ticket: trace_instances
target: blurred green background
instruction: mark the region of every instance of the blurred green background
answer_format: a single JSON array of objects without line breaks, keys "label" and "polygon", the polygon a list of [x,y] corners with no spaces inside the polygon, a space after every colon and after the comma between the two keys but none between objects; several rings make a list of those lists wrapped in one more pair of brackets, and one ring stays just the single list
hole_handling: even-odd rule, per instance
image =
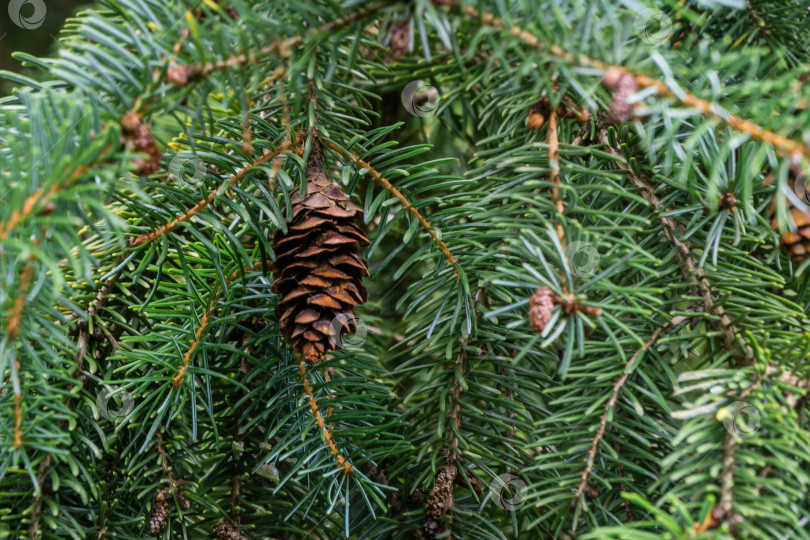
[{"label": "blurred green background", "polygon": [[[5,0],[0,15],[0,69],[17,72],[25,72],[19,61],[12,57],[12,52],[21,51],[38,56],[56,54],[58,35],[66,19],[76,12],[79,7],[87,3],[85,0]],[[4,81],[0,87],[3,94],[10,92],[10,85]],[[38,8],[44,15],[41,20],[33,19],[37,14]],[[19,21],[32,28],[27,29],[20,26]],[[19,19],[11,18],[15,13],[19,13]]]}]

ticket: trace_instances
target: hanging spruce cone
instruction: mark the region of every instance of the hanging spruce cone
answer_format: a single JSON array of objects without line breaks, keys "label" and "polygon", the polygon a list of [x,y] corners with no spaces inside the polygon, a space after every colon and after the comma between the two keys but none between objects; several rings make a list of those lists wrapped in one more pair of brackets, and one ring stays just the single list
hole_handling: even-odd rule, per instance
[{"label": "hanging spruce cone", "polygon": [[169,494],[169,488],[165,488],[155,494],[155,501],[152,510],[149,522],[149,530],[152,535],[158,534],[165,526],[168,521],[169,513],[169,501],[171,497]]},{"label": "hanging spruce cone", "polygon": [[240,533],[237,527],[226,521],[222,520],[216,524],[216,537],[221,540],[247,540],[247,538]]},{"label": "hanging spruce cone", "polygon": [[287,340],[308,363],[314,363],[327,352],[340,347],[343,332],[354,330],[357,317],[353,308],[367,301],[367,293],[361,278],[369,276],[367,265],[360,252],[360,248],[369,243],[356,220],[363,213],[350,200],[340,187],[332,183],[323,171],[320,149],[313,145],[307,171],[307,192],[303,200],[297,193],[292,196],[293,216],[287,235],[277,230],[274,240],[274,249],[277,257],[272,266],[275,279],[272,290],[281,297],[275,311],[281,331]]}]

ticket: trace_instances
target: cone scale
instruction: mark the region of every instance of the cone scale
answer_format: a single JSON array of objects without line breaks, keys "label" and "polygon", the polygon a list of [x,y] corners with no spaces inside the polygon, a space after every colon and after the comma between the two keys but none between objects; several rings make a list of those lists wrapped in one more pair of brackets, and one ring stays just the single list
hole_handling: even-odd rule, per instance
[{"label": "cone scale", "polygon": [[271,290],[281,297],[274,311],[282,334],[307,363],[313,364],[329,351],[339,349],[343,332],[354,330],[356,317],[354,307],[367,301],[367,292],[361,280],[369,275],[367,264],[360,250],[369,243],[358,221],[363,212],[350,201],[348,195],[323,172],[320,148],[313,147],[306,172],[307,188],[303,198],[296,192],[291,198],[294,213],[286,234],[279,230],[274,237],[275,260],[271,267],[275,280]]}]

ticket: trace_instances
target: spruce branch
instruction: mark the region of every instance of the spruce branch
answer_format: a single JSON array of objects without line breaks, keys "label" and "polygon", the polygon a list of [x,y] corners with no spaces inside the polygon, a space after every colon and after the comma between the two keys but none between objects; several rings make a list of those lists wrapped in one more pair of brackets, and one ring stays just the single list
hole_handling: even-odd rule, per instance
[{"label": "spruce branch", "polygon": [[[76,182],[84,175],[92,170],[91,165],[82,165],[66,171],[60,175],[63,180],[52,183],[49,187],[39,189],[25,199],[20,209],[13,209],[6,223],[0,223],[0,241],[6,240],[9,236],[10,232],[21,224],[35,212],[48,211],[51,200],[55,195]],[[97,161],[102,162],[110,157],[109,146],[108,149],[102,152]]]},{"label": "spruce branch", "polygon": [[810,146],[766,129],[752,121],[729,112],[721,107],[706,100],[680,90],[674,93],[665,82],[621,66],[607,64],[582,54],[573,54],[556,45],[547,46],[540,42],[538,37],[516,25],[511,26],[490,13],[482,12],[472,6],[466,5],[460,9],[466,16],[479,20],[484,24],[508,33],[535,49],[548,52],[573,65],[591,67],[603,72],[606,77],[618,78],[624,75],[632,76],[639,88],[653,88],[659,96],[669,98],[685,106],[697,109],[704,115],[727,125],[732,128],[771,145],[779,155],[793,158],[798,155],[810,158]]},{"label": "spruce branch", "polygon": [[[199,212],[205,209],[210,205],[213,204],[220,195],[220,189],[215,189],[204,199],[200,201],[181,215],[164,225],[153,231],[139,235],[133,242],[133,247],[137,247],[146,243],[150,243],[175,229],[180,223],[187,222]],[[257,167],[274,159],[281,154],[288,151],[292,145],[289,141],[283,141],[275,151],[267,151],[261,156],[257,158],[251,163],[242,168],[239,172],[231,176],[227,182],[226,191],[232,188],[247,175],[247,173]],[[293,151],[300,152],[300,149]]]},{"label": "spruce branch", "polygon": [[[19,334],[19,329],[26,300],[31,285],[36,257],[32,254],[27,259],[20,274],[16,298],[14,299],[10,313],[6,321],[5,343],[14,347],[13,343]],[[14,374],[17,378],[17,384],[14,384],[14,398],[13,402],[14,410],[14,432],[13,446],[18,449],[23,446],[22,429],[22,395],[21,364],[19,360],[19,356],[14,354]]]},{"label": "spruce branch", "polygon": [[[614,383],[612,392],[607,401],[596,432],[593,437],[589,450],[585,459],[585,467],[580,474],[581,480],[574,493],[571,503],[571,510],[578,514],[581,503],[581,497],[588,486],[588,480],[594,466],[596,456],[605,433],[612,411],[618,400],[622,389],[634,370],[627,369]],[[635,352],[627,362],[627,366],[636,366],[638,357],[654,345],[661,335],[681,325],[688,318],[683,316],[676,316],[653,332],[649,339]]]},{"label": "spruce branch", "polygon": [[322,34],[335,32],[353,23],[367,18],[384,8],[392,4],[392,0],[383,0],[366,8],[359,10],[341,18],[330,21],[301,35],[294,36],[276,41],[255,51],[244,51],[209,64],[199,64],[177,65],[170,67],[167,73],[167,80],[177,89],[215,73],[235,67],[257,63],[270,56],[277,55],[283,58],[288,58],[291,54],[290,50],[303,44],[308,38]]},{"label": "spruce branch", "polygon": [[328,147],[342,155],[351,161],[360,168],[368,170],[372,177],[394,196],[398,198],[404,209],[412,214],[416,218],[420,225],[430,236],[433,241],[445,256],[455,272],[457,279],[461,279],[461,271],[456,260],[447,245],[437,234],[429,222],[422,216],[417,207],[412,204],[405,195],[404,195],[386,178],[370,164],[364,161],[353,153],[344,150],[330,141],[322,138],[321,141]]},{"label": "spruce branch", "polygon": [[302,357],[298,362],[298,368],[299,378],[310,409],[311,414],[315,420],[317,427],[321,430],[324,442],[328,448],[329,452],[335,460],[338,468],[342,469],[342,472],[347,475],[354,475],[354,469],[352,464],[345,459],[334,440],[332,432],[326,423],[307,377],[307,365]]},{"label": "spruce branch", "polygon": [[725,346],[739,365],[752,365],[755,361],[753,348],[745,342],[736,326],[720,304],[715,301],[715,295],[711,284],[703,271],[691,254],[691,243],[687,240],[681,240],[683,229],[674,219],[663,214],[661,202],[649,182],[639,175],[635,174],[631,167],[624,161],[620,150],[612,146],[607,136],[604,126],[598,130],[598,140],[611,154],[619,158],[616,165],[626,172],[626,176],[634,185],[642,190],[642,196],[648,201],[655,213],[659,214],[659,220],[662,226],[664,235],[675,251],[683,277],[692,283],[699,291],[703,299],[704,311],[716,317],[709,319],[709,324],[723,336]]},{"label": "spruce branch", "polygon": [[[459,469],[462,458],[458,450],[459,443],[458,435],[461,431],[461,406],[460,399],[464,387],[453,369],[454,376],[450,393],[451,401],[448,415],[449,425],[443,451],[444,458],[436,475],[433,486],[426,500],[425,507],[425,520],[422,527],[424,533],[428,539],[433,539],[445,531],[449,530],[452,525],[452,516],[447,516],[454,504],[454,493],[459,474],[464,474]],[[461,338],[458,343],[458,354],[455,360],[455,366],[463,377],[469,367],[466,359],[467,353],[466,348],[473,335],[469,335]],[[478,303],[484,301],[486,293],[486,288],[482,287],[477,290],[473,300],[473,311]]]},{"label": "spruce branch", "polygon": [[220,283],[211,296],[207,305],[200,318],[200,322],[195,332],[195,334],[182,358],[182,365],[179,366],[177,373],[172,380],[173,387],[177,389],[183,384],[185,375],[191,364],[191,360],[196,349],[202,342],[202,337],[212,319],[213,313],[223,291],[237,279],[251,270],[258,270],[268,262],[258,261],[253,264],[241,269],[236,270],[228,277],[224,283]]}]

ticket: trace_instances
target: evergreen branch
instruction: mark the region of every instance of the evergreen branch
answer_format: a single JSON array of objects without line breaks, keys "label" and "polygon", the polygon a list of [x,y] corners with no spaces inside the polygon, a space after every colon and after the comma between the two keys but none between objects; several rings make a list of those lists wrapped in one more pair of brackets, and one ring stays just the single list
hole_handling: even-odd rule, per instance
[{"label": "evergreen branch", "polygon": [[412,205],[404,195],[386,178],[370,164],[364,161],[353,153],[345,151],[330,141],[322,139],[324,144],[353,162],[358,167],[367,169],[374,179],[381,184],[393,195],[399,199],[404,209],[412,214],[418,221],[421,226],[430,236],[435,243],[445,256],[452,267],[458,279],[461,279],[461,272],[456,260],[445,242],[439,238],[436,232],[431,226],[430,222],[423,217],[416,206]]},{"label": "evergreen branch", "polygon": [[[211,191],[207,197],[196,204],[179,217],[151,232],[142,234],[137,237],[132,244],[135,247],[151,242],[174,230],[180,223],[189,221],[192,217],[200,211],[205,209],[215,201],[219,195],[219,188]],[[290,149],[291,143],[285,140],[276,150],[271,152],[267,151],[261,156],[248,165],[243,168],[229,179],[227,183],[227,187],[225,191],[229,190],[241,180],[242,180],[249,171],[271,160]]]},{"label": "evergreen branch", "polygon": [[336,461],[338,468],[343,469],[343,473],[347,475],[352,475],[354,471],[352,464],[347,461],[341,454],[334,440],[330,429],[325,425],[325,421],[320,412],[318,404],[310,384],[306,376],[307,367],[301,355],[298,364],[298,369],[300,381],[303,387],[304,394],[307,398],[311,413],[315,420],[316,425],[322,430],[322,434],[330,453]]},{"label": "evergreen branch", "polygon": [[[642,196],[649,202],[654,212],[659,214],[659,220],[663,228],[664,235],[676,251],[676,257],[680,264],[682,276],[698,288],[703,298],[705,312],[717,317],[717,319],[710,318],[708,323],[723,336],[724,347],[732,354],[738,365],[752,365],[755,361],[753,349],[739,335],[739,331],[722,306],[715,303],[713,290],[711,284],[700,266],[691,254],[691,245],[689,241],[679,239],[683,234],[683,229],[673,218],[662,214],[661,201],[647,181],[635,173],[627,163],[622,160],[617,162],[618,167],[625,171],[628,179],[637,187],[642,190]],[[604,125],[598,132],[598,140],[614,156],[622,158],[620,150],[610,145]]]},{"label": "evergreen branch", "polygon": [[352,23],[367,18],[391,4],[393,0],[384,0],[366,8],[326,23],[301,35],[278,40],[256,51],[245,53],[244,51],[209,64],[196,64],[173,66],[167,71],[167,78],[170,83],[179,88],[210,75],[230,68],[258,62],[269,56],[277,54],[284,58],[290,57],[290,49],[302,45],[307,38],[324,33],[334,32]]},{"label": "evergreen branch", "polygon": [[233,272],[224,283],[220,283],[215,291],[211,296],[209,302],[200,319],[200,323],[195,332],[195,336],[190,343],[189,347],[183,355],[183,363],[178,369],[177,373],[172,380],[172,384],[175,389],[179,388],[183,383],[185,374],[190,366],[192,357],[202,340],[202,336],[209,324],[214,310],[224,289],[236,280],[240,276],[251,270],[256,270],[262,267],[262,261],[257,261],[254,264]]},{"label": "evergreen branch", "polygon": [[[460,399],[463,387],[454,369],[453,385],[450,393],[451,403],[448,418],[450,422],[445,444],[445,455],[425,504],[425,520],[423,524],[423,530],[428,538],[433,539],[441,532],[442,519],[454,505],[454,493],[457,477],[460,472],[457,464],[460,460],[458,449],[459,443],[457,435],[461,428],[461,406]],[[467,370],[466,357],[466,347],[473,335],[469,335],[459,339],[459,351],[455,361],[459,373],[463,376]],[[473,300],[473,310],[475,314],[475,306],[485,297],[486,289],[482,287],[477,290]],[[446,524],[448,530],[452,523],[451,519]]]},{"label": "evergreen branch", "polygon": [[[624,385],[634,370],[626,369],[624,373],[614,382],[612,394],[607,401],[596,432],[594,436],[586,458],[586,465],[580,475],[581,480],[575,491],[571,504],[571,509],[576,512],[579,508],[582,495],[588,485],[588,479],[593,467],[600,443],[605,433],[610,413],[617,401]],[[633,366],[639,356],[650,348],[664,332],[676,327],[686,320],[686,316],[675,316],[668,323],[656,329],[649,338],[632,356],[627,362],[627,366]]]},{"label": "evergreen branch", "polygon": [[0,241],[5,240],[11,231],[27,218],[35,211],[47,206],[49,199],[66,187],[83,174],[89,171],[91,166],[83,165],[75,168],[72,172],[64,174],[65,180],[53,183],[48,189],[41,188],[26,198],[20,210],[16,209],[12,211],[7,223],[0,223]]},{"label": "evergreen branch", "polygon": [[548,52],[574,65],[581,66],[589,66],[615,77],[626,75],[632,76],[640,88],[654,88],[658,94],[672,99],[685,106],[696,108],[707,117],[720,121],[730,127],[771,145],[779,155],[793,157],[798,154],[810,158],[810,147],[802,143],[768,130],[749,120],[729,112],[714,104],[686,92],[673,92],[664,82],[620,66],[611,66],[582,54],[575,55],[556,45],[547,46],[541,43],[536,36],[516,25],[510,26],[490,13],[482,13],[473,6],[462,6],[462,12],[471,18],[478,19],[484,24],[509,33],[535,49]]}]

